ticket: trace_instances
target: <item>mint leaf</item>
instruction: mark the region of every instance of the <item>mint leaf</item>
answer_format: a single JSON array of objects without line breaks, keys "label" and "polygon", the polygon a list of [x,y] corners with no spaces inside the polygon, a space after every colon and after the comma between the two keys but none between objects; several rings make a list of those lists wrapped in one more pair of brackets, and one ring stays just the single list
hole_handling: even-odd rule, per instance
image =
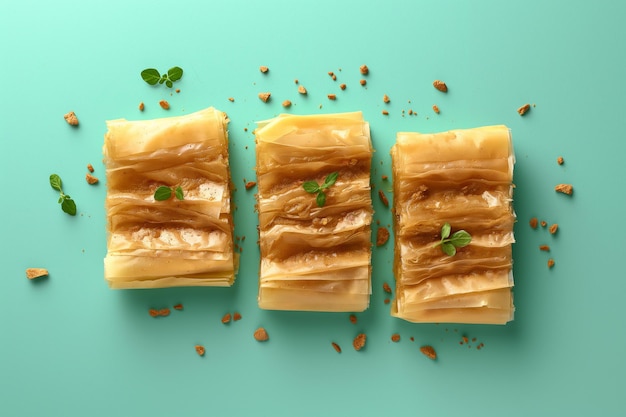
[{"label": "mint leaf", "polygon": [[317,182],[313,181],[307,181],[303,183],[303,187],[306,192],[309,193],[316,193],[321,190]]},{"label": "mint leaf", "polygon": [[49,179],[51,187],[56,190],[59,191],[61,191],[62,183],[61,178],[56,174],[52,174]]},{"label": "mint leaf", "polygon": [[333,172],[326,177],[324,182],[322,186],[320,187],[323,189],[329,188],[330,186],[334,185],[338,177],[338,172]]},{"label": "mint leaf", "polygon": [[158,70],[151,68],[147,68],[149,69],[145,69],[141,72],[141,76],[143,80],[147,83],[151,85],[155,85],[156,84],[160,81],[161,77],[161,76]]},{"label": "mint leaf", "polygon": [[323,207],[325,205],[326,199],[326,195],[324,192],[320,191],[317,195],[316,200],[316,202],[319,207]]},{"label": "mint leaf", "polygon": [[183,190],[182,187],[178,186],[175,190],[175,195],[178,200],[184,200]]},{"label": "mint leaf", "polygon": [[183,72],[182,68],[176,66],[169,69],[167,74],[169,79],[173,82],[178,80],[182,78],[183,74]]},{"label": "mint leaf", "polygon": [[68,214],[73,216],[76,215],[77,210],[75,202],[67,195],[65,195],[61,204],[61,207],[64,212]]},{"label": "mint leaf", "polygon": [[467,232],[464,230],[459,230],[452,235],[450,239],[450,242],[457,248],[463,247],[468,245],[471,241],[471,235]]},{"label": "mint leaf", "polygon": [[165,83],[168,88],[172,88],[173,85],[172,80],[171,82],[168,78],[165,82]]},{"label": "mint leaf", "polygon": [[446,222],[442,227],[441,230],[441,236],[442,240],[445,239],[446,239],[450,236],[451,228],[450,224]]},{"label": "mint leaf", "polygon": [[161,186],[159,187],[158,187],[154,194],[154,199],[157,201],[163,201],[168,200],[171,196],[172,191],[171,188],[165,186]]},{"label": "mint leaf", "polygon": [[441,244],[441,248],[444,253],[449,256],[454,256],[456,253],[456,249],[454,245],[452,243],[448,242],[444,242]]}]

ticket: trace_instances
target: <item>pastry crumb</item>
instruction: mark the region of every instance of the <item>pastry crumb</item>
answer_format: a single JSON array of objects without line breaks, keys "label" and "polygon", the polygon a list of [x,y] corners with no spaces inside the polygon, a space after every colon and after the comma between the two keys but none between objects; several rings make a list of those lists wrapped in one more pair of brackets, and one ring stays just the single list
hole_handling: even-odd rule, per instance
[{"label": "pastry crumb", "polygon": [[298,93],[303,94],[301,95],[306,95],[307,93],[307,91],[305,87],[301,85],[299,85],[298,89]]},{"label": "pastry crumb", "polygon": [[74,126],[78,126],[79,124],[78,118],[77,117],[74,111],[70,111],[64,115],[64,118],[69,125]]},{"label": "pastry crumb", "polygon": [[43,268],[27,268],[26,271],[26,277],[29,279],[33,279],[41,277],[48,276],[49,274],[47,269]]},{"label": "pastry crumb", "polygon": [[270,69],[266,66],[260,66],[259,70],[263,73],[267,73],[269,70]]},{"label": "pastry crumb", "polygon": [[564,161],[564,158],[561,156],[560,155],[557,159],[557,163],[560,165],[563,165]]},{"label": "pastry crumb", "polygon": [[349,319],[352,324],[356,324],[358,320],[357,319],[356,315],[352,314],[349,317]]},{"label": "pastry crumb", "polygon": [[437,114],[440,114],[440,110],[437,105],[433,105],[432,107],[433,111]]},{"label": "pastry crumb", "polygon": [[525,104],[517,109],[517,113],[518,112],[520,116],[524,116],[530,109],[530,104]]},{"label": "pastry crumb", "polygon": [[160,107],[166,110],[168,110],[170,109],[170,105],[169,105],[168,101],[164,100],[160,100],[159,103]]},{"label": "pastry crumb", "polygon": [[382,226],[377,229],[376,240],[376,244],[377,246],[381,246],[385,244],[388,240],[390,236],[390,234],[387,228],[383,226]]},{"label": "pastry crumb", "polygon": [[140,111],[144,111],[145,107],[145,106],[144,102],[140,102],[138,106],[138,108]]},{"label": "pastry crumb", "polygon": [[92,164],[88,163],[90,164],[87,164],[87,168],[89,172],[93,173],[94,172],[94,168]]},{"label": "pastry crumb", "polygon": [[263,342],[269,340],[269,336],[267,332],[263,327],[259,327],[254,333],[254,337],[256,341]]},{"label": "pastry crumb", "polygon": [[195,350],[200,357],[201,355],[201,357],[205,355],[205,348],[201,345],[196,345],[195,348]]},{"label": "pastry crumb", "polygon": [[231,315],[230,313],[226,313],[221,319],[221,322],[224,324],[230,323],[231,319]]},{"label": "pastry crumb", "polygon": [[547,226],[547,222],[544,220],[543,219],[540,223],[541,227],[545,227]]},{"label": "pastry crumb", "polygon": [[336,94],[328,94],[327,96],[329,100],[336,100]]},{"label": "pastry crumb", "polygon": [[234,102],[235,101],[234,97],[228,97],[228,99],[230,102]]},{"label": "pastry crumb", "polygon": [[539,248],[542,251],[550,251],[550,249],[549,245],[540,245]]},{"label": "pastry crumb", "polygon": [[573,186],[570,184],[559,184],[555,186],[555,191],[566,194],[567,195],[572,195],[573,191]]},{"label": "pastry crumb", "polygon": [[238,321],[242,319],[242,315],[238,312],[234,312],[233,317],[233,321]]},{"label": "pastry crumb", "polygon": [[293,103],[289,100],[285,100],[282,102],[282,106],[286,108],[290,107],[292,104]]},{"label": "pastry crumb", "polygon": [[437,355],[435,350],[432,346],[427,345],[420,347],[421,354],[423,354],[434,361],[437,357]]},{"label": "pastry crumb", "polygon": [[390,99],[388,95],[384,94],[383,98],[383,102],[385,103],[389,103],[390,101]]},{"label": "pastry crumb", "polygon": [[549,231],[551,234],[555,234],[558,230],[558,224],[552,224],[549,229]]},{"label": "pastry crumb", "polygon": [[447,92],[448,90],[446,83],[440,80],[436,80],[433,82],[433,86],[439,91],[443,92]]},{"label": "pastry crumb", "polygon": [[400,341],[401,338],[400,335],[401,334],[395,333],[391,336],[391,340],[396,343]]},{"label": "pastry crumb", "polygon": [[555,263],[554,259],[550,258],[547,262],[548,269],[549,268],[550,268],[554,267]]},{"label": "pastry crumb", "polygon": [[369,69],[367,65],[361,65],[360,68],[360,73],[363,75],[367,75],[369,73]]},{"label": "pastry crumb", "polygon": [[183,310],[183,304],[180,303],[175,305],[172,307],[176,310]]},{"label": "pastry crumb", "polygon": [[384,115],[389,115],[389,112],[386,110],[382,110],[381,114],[382,113]]},{"label": "pastry crumb", "polygon": [[345,83],[341,83],[343,84],[339,84],[341,85],[339,86],[341,90],[345,90],[346,89],[346,85]]},{"label": "pastry crumb", "polygon": [[364,79],[362,79],[359,81],[362,86],[365,86],[367,83],[368,82]]},{"label": "pastry crumb", "polygon": [[391,294],[392,291],[391,288],[388,283],[384,282],[382,287],[383,287],[384,292]]},{"label": "pastry crumb", "polygon": [[95,184],[99,182],[99,179],[96,177],[88,173],[86,175],[86,179],[87,183],[91,185]]},{"label": "pastry crumb", "polygon": [[259,99],[264,102],[268,102],[271,96],[271,93],[269,92],[262,92],[258,94]]},{"label": "pastry crumb", "polygon": [[354,338],[353,342],[353,346],[356,351],[359,351],[365,347],[366,341],[366,334],[362,333],[360,333]]},{"label": "pastry crumb", "polygon": [[385,298],[384,300],[384,304],[388,304],[390,303],[390,299],[389,298]]},{"label": "pastry crumb", "polygon": [[341,348],[337,343],[333,342],[331,342],[331,345],[333,348],[337,353],[341,353]]},{"label": "pastry crumb", "polygon": [[247,191],[248,190],[254,187],[257,183],[254,181],[249,181],[245,183],[245,187]]},{"label": "pastry crumb", "polygon": [[535,217],[534,217],[530,219],[529,224],[531,228],[536,229],[538,225],[538,219]]}]

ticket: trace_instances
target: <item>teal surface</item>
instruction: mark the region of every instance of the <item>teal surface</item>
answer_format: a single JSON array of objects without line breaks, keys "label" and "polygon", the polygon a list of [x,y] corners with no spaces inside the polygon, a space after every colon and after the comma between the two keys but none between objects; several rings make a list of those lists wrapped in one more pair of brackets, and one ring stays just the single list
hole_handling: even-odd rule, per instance
[{"label": "teal surface", "polygon": [[[621,238],[626,199],[623,187],[625,64],[624,54],[626,3],[615,1],[345,1],[179,2],[133,1],[2,1],[0,17],[0,144],[2,188],[0,235],[0,416],[368,416],[397,415],[454,416],[623,416],[626,363],[624,244]],[[374,146],[373,181],[376,188],[391,189],[380,177],[391,174],[389,152],[397,131],[431,132],[504,123],[512,129],[517,158],[516,171],[515,320],[505,326],[413,324],[390,318],[381,285],[392,281],[392,243],[374,249],[372,306],[351,325],[347,314],[260,311],[256,303],[258,259],[253,190],[245,191],[244,180],[254,180],[254,123],[281,113],[283,99],[292,100],[291,114],[308,114],[362,110],[370,124]],[[103,279],[103,258],[106,252],[104,198],[107,185],[88,186],[84,179],[88,162],[104,181],[101,148],[108,118],[144,119],[186,114],[212,105],[229,114],[237,237],[244,236],[241,268],[234,288],[110,291]],[[146,67],[163,70],[178,65],[185,71],[177,93],[162,86],[150,87],[138,75]],[[62,213],[47,179],[52,172],[60,175],[79,208],[76,218]],[[170,307],[183,302],[184,310],[156,320],[148,315],[148,308]],[[560,225],[558,235],[527,226],[532,216]],[[31,282],[24,277],[26,267],[48,267],[50,277]],[[375,219],[390,225],[391,215],[374,194]],[[366,348],[358,353],[351,348],[352,337],[362,331],[369,335]],[[271,335],[268,343],[256,343],[251,333],[263,325]],[[433,362],[418,352],[421,345],[432,344],[440,356]],[[570,197],[553,192],[557,183],[572,183],[576,192]],[[77,113],[81,126],[72,129],[62,118],[71,109]],[[223,326],[221,315],[238,310],[243,320]],[[444,80],[451,90],[445,95],[431,87],[434,79]],[[361,63],[370,67],[366,88],[359,85]],[[521,118],[515,109],[528,102],[534,106]],[[297,94],[295,78],[309,90],[306,97]],[[256,97],[263,90],[273,93],[267,104]],[[203,359],[193,349],[198,342],[207,348]],[[162,98],[171,103],[169,112],[157,106]],[[539,244],[550,244],[551,253],[539,252]],[[344,348],[340,355],[331,348],[332,340]],[[403,339],[394,344],[389,337],[397,331]],[[550,271],[545,264],[550,256],[557,262]],[[271,68],[267,75],[259,72],[260,64]]]}]

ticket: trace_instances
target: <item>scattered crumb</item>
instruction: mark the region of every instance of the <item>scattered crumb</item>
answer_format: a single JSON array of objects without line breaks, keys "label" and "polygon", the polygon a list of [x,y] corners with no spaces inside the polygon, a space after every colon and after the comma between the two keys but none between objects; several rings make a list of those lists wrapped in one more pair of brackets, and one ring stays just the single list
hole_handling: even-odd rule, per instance
[{"label": "scattered crumb", "polygon": [[413,115],[413,110],[411,109],[409,109],[408,112],[409,115]]},{"label": "scattered crumb", "polygon": [[224,324],[230,323],[231,319],[231,314],[229,313],[227,313],[222,317],[221,322]]},{"label": "scattered crumb", "polygon": [[555,186],[555,191],[563,193],[568,195],[572,195],[573,191],[573,186],[570,184],[559,184]]},{"label": "scattered crumb", "polygon": [[410,341],[414,342],[414,340],[415,340],[413,336],[411,336],[410,339]]},{"label": "scattered crumb", "polygon": [[26,271],[26,277],[29,279],[33,279],[41,277],[48,276],[49,274],[47,269],[43,268],[27,268]]},{"label": "scattered crumb", "polygon": [[234,312],[233,317],[233,321],[238,321],[242,319],[242,315],[238,312]]},{"label": "scattered crumb", "polygon": [[245,126],[243,130],[245,131],[243,132],[245,132],[249,131],[248,130],[247,126],[246,128]]},{"label": "scattered crumb", "polygon": [[389,103],[390,101],[390,99],[388,95],[384,94],[383,98],[383,102],[385,103]]},{"label": "scattered crumb", "polygon": [[74,126],[78,126],[79,124],[79,122],[75,112],[71,111],[64,115],[64,118],[69,125]]},{"label": "scattered crumb", "polygon": [[535,217],[534,217],[530,219],[529,223],[530,227],[534,229],[537,228],[538,224],[538,219]]},{"label": "scattered crumb", "polygon": [[262,73],[267,73],[269,70],[270,69],[266,66],[260,66],[260,68],[259,68]]},{"label": "scattered crumb", "polygon": [[564,158],[561,156],[560,155],[557,159],[557,163],[560,165],[563,165],[564,161]]},{"label": "scattered crumb", "polygon": [[390,303],[390,299],[389,298],[385,298],[384,300],[384,304],[388,304]]},{"label": "scattered crumb", "polygon": [[362,79],[359,81],[362,86],[365,86],[367,82],[366,81],[365,79]]},{"label": "scattered crumb", "polygon": [[399,342],[400,340],[400,334],[396,333],[395,333],[391,336],[391,340],[394,342]]},{"label": "scattered crumb", "polygon": [[144,111],[145,107],[145,106],[144,102],[140,102],[138,106],[138,108],[140,111]]},{"label": "scattered crumb", "polygon": [[438,357],[437,356],[435,349],[431,346],[427,345],[420,347],[420,349],[421,353],[433,360],[434,360]]},{"label": "scattered crumb", "polygon": [[333,342],[331,344],[334,349],[337,353],[341,353],[341,349],[339,345],[337,343]]},{"label": "scattered crumb", "polygon": [[517,109],[517,111],[519,114],[521,116],[525,115],[530,109],[530,104],[525,104]]},{"label": "scattered crumb", "polygon": [[247,181],[249,182],[246,182],[245,186],[246,190],[248,190],[254,187],[255,185],[256,187],[256,182],[252,181]]},{"label": "scattered crumb", "polygon": [[290,107],[292,104],[293,103],[289,100],[285,100],[282,102],[282,106],[286,108]]},{"label": "scattered crumb", "polygon": [[181,303],[175,305],[172,307],[176,310],[183,310],[183,304],[179,304]]},{"label": "scattered crumb", "polygon": [[180,93],[181,90],[180,89],[176,89],[175,91],[176,93]]},{"label": "scattered crumb", "polygon": [[550,251],[550,247],[547,245],[540,245],[539,248],[542,251]]},{"label": "scattered crumb", "polygon": [[552,268],[555,264],[555,263],[554,259],[550,258],[547,263],[548,268]]},{"label": "scattered crumb", "polygon": [[462,336],[462,339],[463,343],[467,344],[469,342],[469,338],[466,336]]},{"label": "scattered crumb", "polygon": [[367,65],[361,65],[360,68],[360,73],[364,75],[367,75],[369,73],[369,69]]},{"label": "scattered crumb", "polygon": [[339,84],[341,85],[339,86],[341,90],[345,90],[346,89],[346,85],[345,83],[341,83],[343,84]]},{"label": "scattered crumb", "polygon": [[549,229],[549,231],[551,234],[555,234],[557,232],[558,228],[558,224],[552,224]]},{"label": "scattered crumb", "polygon": [[439,80],[435,80],[433,83],[433,86],[438,90],[442,92],[447,92],[448,90],[448,88],[445,82]]},{"label": "scattered crumb", "polygon": [[333,80],[336,80],[336,75],[333,73],[335,72],[329,71],[328,74]]},{"label": "scattered crumb", "polygon": [[169,315],[170,313],[170,309],[168,308],[164,308],[159,310],[159,315],[164,317]]},{"label": "scattered crumb", "polygon": [[379,190],[378,192],[379,196],[380,199],[383,204],[387,207],[389,206],[389,202],[383,190]]},{"label": "scattered crumb", "polygon": [[356,324],[357,322],[357,317],[353,314],[352,313],[349,317],[349,319],[352,324]]},{"label": "scattered crumb", "polygon": [[306,95],[307,93],[307,91],[305,87],[301,85],[298,88],[298,92],[303,95]]},{"label": "scattered crumb", "polygon": [[231,102],[234,102],[235,101],[234,97],[230,97],[227,99]]},{"label": "scattered crumb", "polygon": [[86,179],[87,183],[91,185],[95,184],[99,182],[99,179],[96,177],[88,173],[86,175]]},{"label": "scattered crumb", "polygon": [[388,240],[390,236],[390,234],[388,230],[384,226],[377,228],[376,243],[377,246],[381,246],[385,244]]},{"label": "scattered crumb", "polygon": [[259,99],[263,101],[263,102],[267,102],[270,98],[271,94],[270,92],[263,92],[258,94]]},{"label": "scattered crumb", "polygon": [[159,316],[159,311],[155,309],[149,309],[149,313],[151,317],[155,317]]},{"label": "scattered crumb", "polygon": [[435,113],[438,114],[440,113],[440,111],[437,105],[433,105],[432,108]]},{"label": "scattered crumb", "polygon": [[161,100],[159,103],[160,107],[166,110],[169,110],[170,108],[170,107],[169,103],[165,100]]},{"label": "scattered crumb", "polygon": [[386,110],[382,110],[381,114],[382,113],[384,115],[389,115],[389,112]]},{"label": "scattered crumb", "polygon": [[366,342],[366,336],[364,333],[360,333],[354,338],[353,342],[353,346],[356,351],[359,351],[365,346]]},{"label": "scattered crumb", "polygon": [[89,172],[93,173],[94,172],[94,168],[92,164],[88,163],[90,164],[87,164],[87,168]]},{"label": "scattered crumb", "polygon": [[297,84],[299,83],[299,80],[298,79],[294,79],[294,83]]},{"label": "scattered crumb", "polygon": [[327,96],[329,100],[336,100],[336,94],[328,94]]},{"label": "scattered crumb", "polygon": [[388,178],[388,176],[386,175],[382,175],[381,177],[383,181],[386,181]]},{"label": "scattered crumb", "polygon": [[382,287],[385,292],[390,294],[392,292],[391,288],[388,283],[384,282]]},{"label": "scattered crumb", "polygon": [[541,227],[545,227],[547,226],[547,222],[544,220],[543,219],[540,223]]},{"label": "scattered crumb", "polygon": [[195,348],[196,351],[199,356],[204,356],[205,354],[205,348],[201,345],[196,345]]},{"label": "scattered crumb", "polygon": [[267,332],[263,327],[259,327],[254,333],[254,337],[257,341],[262,342],[269,340],[269,337]]}]

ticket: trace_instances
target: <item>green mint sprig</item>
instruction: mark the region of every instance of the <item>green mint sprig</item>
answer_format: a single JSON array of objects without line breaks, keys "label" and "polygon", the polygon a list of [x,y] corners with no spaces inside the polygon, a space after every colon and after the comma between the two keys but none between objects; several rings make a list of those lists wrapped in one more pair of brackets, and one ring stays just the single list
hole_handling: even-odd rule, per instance
[{"label": "green mint sprig", "polygon": [[455,256],[457,248],[465,247],[470,243],[472,238],[470,234],[464,230],[460,230],[450,235],[451,231],[451,227],[449,223],[445,223],[441,229],[441,240],[434,246],[441,246],[442,251],[449,256]]},{"label": "green mint sprig", "polygon": [[334,185],[338,177],[338,172],[334,172],[325,177],[324,184],[320,185],[315,181],[307,181],[303,183],[303,187],[306,192],[313,194],[317,194],[316,199],[317,205],[320,207],[324,207],[326,200],[326,195],[325,190]]},{"label": "green mint sprig", "polygon": [[62,187],[62,181],[59,175],[55,174],[51,174],[49,178],[50,184],[53,189],[57,190],[60,194],[58,201],[59,204],[61,204],[62,211],[70,215],[75,216],[77,211],[75,202],[71,197],[63,192]]},{"label": "green mint sprig", "polygon": [[[155,201],[164,201],[170,199],[172,194],[172,188],[165,186],[161,186],[156,189],[154,196]],[[179,200],[184,200],[183,190],[179,185],[174,191],[175,197]]]},{"label": "green mint sprig", "polygon": [[183,72],[182,68],[178,67],[173,67],[168,70],[168,72],[160,75],[159,71],[153,68],[144,69],[141,73],[142,79],[147,83],[151,85],[161,84],[165,83],[168,88],[172,88],[174,82],[179,80],[183,77]]}]

